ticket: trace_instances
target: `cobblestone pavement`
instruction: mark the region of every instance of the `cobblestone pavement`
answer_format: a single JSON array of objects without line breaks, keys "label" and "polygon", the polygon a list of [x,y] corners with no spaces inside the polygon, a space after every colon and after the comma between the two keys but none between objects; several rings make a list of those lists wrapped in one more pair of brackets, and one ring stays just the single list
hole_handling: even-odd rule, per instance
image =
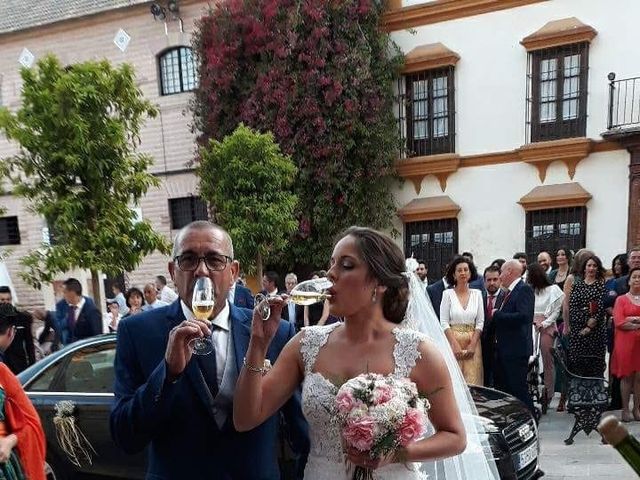
[{"label": "cobblestone pavement", "polygon": [[[559,413],[555,410],[559,397],[557,393],[547,414],[543,415],[539,428],[539,435],[541,447],[540,466],[545,473],[544,480],[574,480],[580,478],[607,480],[632,480],[638,478],[630,467],[624,461],[617,451],[610,446],[602,444],[598,432],[592,432],[588,437],[582,432],[576,435],[573,445],[566,446],[563,441],[567,438],[573,425],[574,416],[565,412]],[[640,439],[640,422],[632,422],[625,425],[636,437]],[[620,411],[604,413],[605,415],[614,414],[619,417]]]}]

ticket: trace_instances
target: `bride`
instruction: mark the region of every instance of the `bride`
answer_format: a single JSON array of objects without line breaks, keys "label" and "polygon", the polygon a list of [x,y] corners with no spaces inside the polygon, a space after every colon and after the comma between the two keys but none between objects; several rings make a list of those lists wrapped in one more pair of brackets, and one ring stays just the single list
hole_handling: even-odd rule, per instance
[{"label": "bride", "polygon": [[[266,322],[254,311],[251,340],[235,391],[233,419],[237,431],[247,431],[259,425],[280,408],[302,382],[303,410],[310,427],[311,449],[305,471],[305,480],[350,479],[349,467],[355,465],[374,470],[374,478],[379,480],[424,479],[427,471],[440,479],[496,479],[495,464],[486,460],[483,448],[488,448],[475,428],[473,420],[474,409],[468,390],[431,306],[413,274],[407,273],[401,249],[388,236],[368,228],[350,227],[335,245],[327,277],[332,281],[330,304],[331,314],[345,318],[344,323],[306,328],[289,342],[273,367],[267,372],[263,368],[265,355],[278,325],[283,301],[277,298],[272,305],[270,317]],[[432,426],[429,436],[383,458],[371,459],[368,454],[343,449],[338,425],[333,421],[335,396],[341,383],[366,372],[410,378],[430,403],[429,419]],[[425,332],[430,339],[415,330]]]}]

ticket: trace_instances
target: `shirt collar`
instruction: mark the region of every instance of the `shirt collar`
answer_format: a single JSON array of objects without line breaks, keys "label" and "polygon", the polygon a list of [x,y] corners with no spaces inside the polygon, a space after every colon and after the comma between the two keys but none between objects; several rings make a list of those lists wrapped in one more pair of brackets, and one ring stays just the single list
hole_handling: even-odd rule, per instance
[{"label": "shirt collar", "polygon": [[509,285],[508,290],[510,292],[512,292],[515,287],[522,279],[523,278],[518,277]]},{"label": "shirt collar", "polygon": [[442,279],[445,289],[449,287],[449,285],[446,279],[446,277],[443,277]]},{"label": "shirt collar", "polygon": [[[226,331],[230,330],[229,324],[230,312],[229,303],[225,299],[225,305],[218,315],[211,320],[212,324]],[[182,310],[186,320],[194,320],[195,317],[191,309],[181,300],[181,304]]]},{"label": "shirt collar", "polygon": [[71,306],[73,306],[79,311],[82,309],[86,302],[84,296],[80,296],[80,301],[75,305],[68,304]]}]

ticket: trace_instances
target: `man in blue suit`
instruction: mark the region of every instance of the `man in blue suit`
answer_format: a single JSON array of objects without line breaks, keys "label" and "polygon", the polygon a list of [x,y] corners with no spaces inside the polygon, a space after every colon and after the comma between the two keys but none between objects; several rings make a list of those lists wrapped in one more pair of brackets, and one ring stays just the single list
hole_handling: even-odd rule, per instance
[{"label": "man in blue suit", "polygon": [[512,259],[504,263],[501,269],[500,278],[502,285],[507,291],[499,309],[495,310],[492,317],[496,338],[496,363],[494,367],[495,387],[509,393],[522,401],[533,413],[534,407],[527,386],[528,359],[532,354],[533,347],[532,338],[532,329],[535,300],[533,289],[522,280],[522,266],[518,260]]},{"label": "man in blue suit", "polygon": [[[172,304],[125,319],[119,324],[115,366],[115,400],[110,420],[111,434],[116,444],[129,453],[139,452],[148,447],[147,479],[260,480],[280,480],[280,474],[276,455],[280,421],[278,413],[255,429],[245,433],[235,432],[232,417],[232,401],[236,382],[250,338],[251,311],[228,303],[228,293],[237,275],[239,264],[233,258],[233,246],[229,235],[222,228],[205,221],[198,221],[186,226],[176,237],[169,271],[179,293],[179,299]],[[304,455],[309,449],[306,421],[302,415],[299,396],[295,394],[282,409],[292,446]],[[198,277],[210,277],[215,293],[215,308],[209,321],[196,320],[190,308],[194,283]],[[294,328],[282,321],[266,357],[273,362],[289,339],[294,336]],[[210,355],[193,355],[192,342],[199,338],[210,338],[215,349]]]},{"label": "man in blue suit", "polygon": [[230,290],[230,302],[234,305],[238,307],[247,308],[252,310],[254,307],[254,297],[250,289],[242,285],[240,281],[236,281]]},{"label": "man in blue suit", "polygon": [[493,314],[495,310],[500,309],[505,296],[505,292],[500,285],[500,269],[495,266],[488,266],[483,273],[485,287],[482,292],[484,307],[484,316],[485,320],[481,338],[483,362],[484,382],[484,386],[493,387],[495,383],[494,378],[494,372],[496,360],[496,340],[495,325],[493,321]]},{"label": "man in blue suit", "polygon": [[56,304],[56,329],[58,333],[61,344],[66,345],[80,339],[92,337],[103,333],[102,315],[91,298],[86,296],[82,295],[82,286],[78,279],[73,278],[69,278],[63,282],[64,287],[63,294],[64,298]]}]

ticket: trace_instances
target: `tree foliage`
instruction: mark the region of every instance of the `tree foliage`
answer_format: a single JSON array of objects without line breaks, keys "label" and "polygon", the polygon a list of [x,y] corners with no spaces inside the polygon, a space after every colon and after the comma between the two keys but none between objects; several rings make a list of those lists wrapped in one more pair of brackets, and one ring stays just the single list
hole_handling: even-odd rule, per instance
[{"label": "tree foliage", "polygon": [[300,199],[297,210],[298,230],[293,240],[292,256],[299,264],[325,265],[335,235],[349,225],[360,224],[381,228],[390,226],[395,210],[390,187],[397,178],[394,165],[398,150],[397,124],[393,114],[393,82],[401,62],[397,49],[379,26],[383,2],[368,0],[337,2],[333,0],[227,0],[218,3],[198,24],[193,46],[200,60],[199,69],[200,85],[192,105],[195,129],[201,133],[200,140],[205,145],[209,138],[219,139],[233,131],[239,122],[262,131],[271,131],[284,152],[292,157],[299,170],[294,190]]},{"label": "tree foliage", "polygon": [[147,155],[136,153],[140,130],[146,117],[155,117],[156,108],[145,99],[136,84],[133,68],[125,64],[115,68],[106,61],[90,61],[65,67],[52,55],[39,61],[35,68],[21,70],[23,85],[21,108],[13,114],[6,109],[0,110],[0,126],[8,138],[20,144],[20,153],[6,160],[13,186],[13,194],[25,198],[36,213],[47,219],[55,241],[31,253],[22,259],[24,280],[38,289],[42,282],[49,282],[58,274],[74,268],[89,269],[93,276],[94,295],[98,295],[98,272],[116,274],[135,269],[144,256],[156,250],[168,253],[169,243],[146,222],[135,222],[135,212],[131,209],[151,186],[158,185],[158,180],[146,171],[153,159]]},{"label": "tree foliage", "polygon": [[262,277],[262,260],[284,249],[297,226],[294,214],[297,198],[290,191],[296,175],[296,168],[290,158],[282,154],[272,135],[256,132],[240,124],[233,133],[220,141],[210,140],[208,146],[201,148],[201,159],[198,169],[201,195],[211,206],[217,223],[224,226],[234,240],[235,255],[248,273],[257,272],[258,278]]}]

